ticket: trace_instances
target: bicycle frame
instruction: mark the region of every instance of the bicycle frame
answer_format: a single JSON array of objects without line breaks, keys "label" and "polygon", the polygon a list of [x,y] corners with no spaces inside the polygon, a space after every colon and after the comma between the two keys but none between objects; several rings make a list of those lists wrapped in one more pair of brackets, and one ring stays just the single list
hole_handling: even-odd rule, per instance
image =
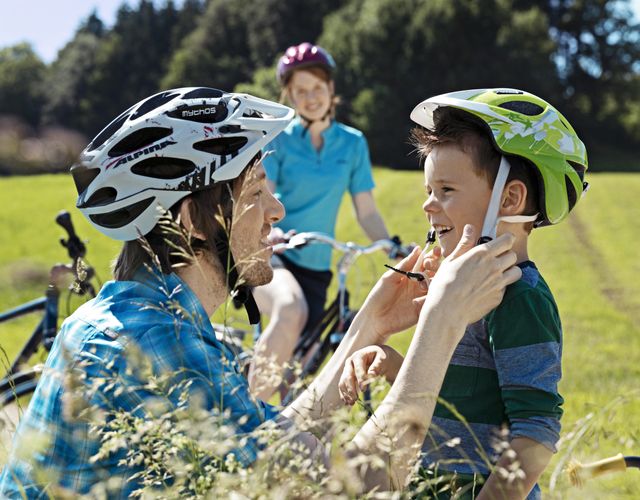
[{"label": "bicycle frame", "polygon": [[38,346],[42,343],[46,348],[50,346],[57,332],[57,325],[59,294],[59,290],[54,287],[49,286],[45,296],[22,305],[0,314],[0,323],[37,311],[44,310],[44,314],[41,320],[27,341],[22,348],[9,369],[5,377],[11,376],[15,374],[19,366],[27,362],[31,355],[36,351]]},{"label": "bicycle frame", "polygon": [[[347,274],[357,258],[362,255],[382,250],[389,252],[397,248],[399,244],[392,240],[378,240],[367,246],[362,246],[351,242],[343,243],[323,233],[313,232],[297,233],[286,243],[274,245],[274,252],[290,249],[299,248],[308,244],[327,244],[343,254],[337,262],[337,282],[338,288],[336,297],[330,305],[324,310],[321,320],[312,327],[311,331],[301,336],[294,349],[293,360],[303,363],[301,378],[314,373],[318,370],[330,350],[335,350],[342,340],[348,328],[351,317],[351,311],[349,307],[349,294],[347,288]],[[308,359],[305,358],[322,336],[325,331],[329,332]],[[285,398],[284,403],[291,400],[293,395],[290,391]]]},{"label": "bicycle frame", "polygon": [[378,240],[367,246],[363,246],[350,242],[341,242],[326,234],[318,232],[304,232],[293,235],[288,242],[274,245],[273,250],[277,252],[289,249],[294,249],[302,247],[308,244],[327,244],[343,254],[340,258],[337,264],[337,271],[339,302],[339,318],[341,327],[348,316],[348,300],[346,280],[348,272],[358,257],[362,255],[374,253],[379,250],[391,251],[399,246],[395,241],[386,239]]}]

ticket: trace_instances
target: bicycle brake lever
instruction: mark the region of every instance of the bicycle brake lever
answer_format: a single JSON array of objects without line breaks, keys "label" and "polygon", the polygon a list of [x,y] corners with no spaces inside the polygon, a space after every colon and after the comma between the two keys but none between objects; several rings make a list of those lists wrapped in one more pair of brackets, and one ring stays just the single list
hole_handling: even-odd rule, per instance
[{"label": "bicycle brake lever", "polygon": [[425,276],[419,273],[410,272],[397,269],[387,264],[384,264],[384,266],[396,272],[404,275],[409,279],[420,282],[425,280]]},{"label": "bicycle brake lever", "polygon": [[308,242],[305,237],[300,234],[295,234],[289,238],[287,242],[287,246],[288,245],[291,247],[298,247],[306,245]]}]

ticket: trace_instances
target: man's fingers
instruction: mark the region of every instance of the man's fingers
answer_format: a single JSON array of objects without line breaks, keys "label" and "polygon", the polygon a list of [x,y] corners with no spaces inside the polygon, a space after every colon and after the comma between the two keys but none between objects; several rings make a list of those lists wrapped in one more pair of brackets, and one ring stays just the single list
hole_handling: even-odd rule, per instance
[{"label": "man's fingers", "polygon": [[484,245],[489,252],[494,255],[499,255],[511,249],[515,241],[515,236],[511,233],[507,232],[492,240],[484,244]]},{"label": "man's fingers", "polygon": [[463,230],[463,234],[458,244],[449,257],[450,260],[456,259],[467,252],[475,246],[477,241],[476,232],[477,232],[474,226],[470,224],[466,224]]},{"label": "man's fingers", "polygon": [[516,264],[517,260],[517,254],[512,251],[507,251],[496,257],[496,262],[499,269],[506,270],[510,268]]},{"label": "man's fingers", "polygon": [[409,271],[413,269],[417,262],[420,255],[421,251],[420,247],[415,246],[409,255],[400,261],[396,267],[401,270],[405,271]]},{"label": "man's fingers", "polygon": [[503,274],[503,278],[505,281],[505,286],[514,283],[520,279],[522,275],[522,272],[520,268],[516,266],[513,266],[505,271]]}]

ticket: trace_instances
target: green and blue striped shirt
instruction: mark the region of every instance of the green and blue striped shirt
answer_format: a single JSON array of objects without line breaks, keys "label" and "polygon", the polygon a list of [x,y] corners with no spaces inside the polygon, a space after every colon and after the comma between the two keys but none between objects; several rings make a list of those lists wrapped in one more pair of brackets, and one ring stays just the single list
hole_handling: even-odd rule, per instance
[{"label": "green and blue striped shirt", "polygon": [[[522,271],[522,278],[507,288],[501,304],[481,320],[468,326],[462,340],[455,351],[446,374],[440,394],[441,402],[437,405],[428,435],[423,445],[423,467],[436,466],[438,471],[488,476],[501,451],[498,441],[508,441],[517,437],[527,437],[554,451],[559,437],[563,400],[558,391],[558,383],[561,377],[562,332],[558,310],[550,290],[533,263],[528,261],[519,265]],[[538,498],[540,490],[536,487],[528,498]]]}]

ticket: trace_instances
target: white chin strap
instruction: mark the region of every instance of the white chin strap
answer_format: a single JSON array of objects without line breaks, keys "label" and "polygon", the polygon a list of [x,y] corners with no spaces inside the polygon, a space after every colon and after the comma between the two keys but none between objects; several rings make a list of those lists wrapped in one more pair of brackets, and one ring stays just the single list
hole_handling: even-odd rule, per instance
[{"label": "white chin strap", "polygon": [[524,215],[506,216],[498,217],[500,206],[501,197],[511,168],[506,158],[502,155],[499,168],[492,191],[491,197],[484,221],[481,236],[478,243],[485,243],[496,238],[498,222],[502,221],[512,223],[521,223],[535,221],[537,218],[537,214],[533,215]]}]

